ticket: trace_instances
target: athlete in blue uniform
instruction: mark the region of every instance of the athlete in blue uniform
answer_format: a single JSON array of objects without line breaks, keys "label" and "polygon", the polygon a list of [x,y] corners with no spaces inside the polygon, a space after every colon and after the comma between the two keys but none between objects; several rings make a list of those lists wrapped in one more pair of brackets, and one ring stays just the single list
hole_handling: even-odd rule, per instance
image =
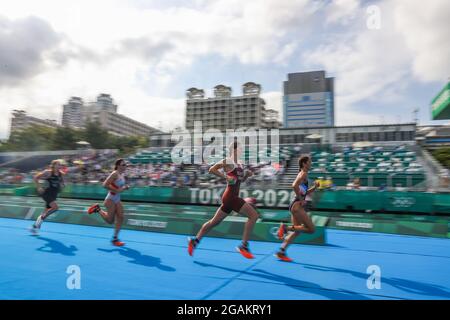
[{"label": "athlete in blue uniform", "polygon": [[118,159],[115,163],[114,170],[102,185],[109,191],[104,201],[107,211],[103,211],[98,204],[94,204],[88,209],[88,213],[90,214],[98,212],[105,221],[109,224],[115,223],[115,229],[112,244],[116,246],[122,246],[125,244],[117,238],[124,219],[124,210],[121,202],[120,193],[130,188],[126,183],[124,175],[127,165],[124,159]]},{"label": "athlete in blue uniform", "polygon": [[[60,162],[57,160],[53,160],[50,165],[50,169],[47,169],[40,173],[36,175],[33,179],[35,183],[38,194],[42,197],[46,204],[46,208],[42,214],[38,217],[36,221],[31,228],[31,232],[36,235],[37,235],[44,220],[49,216],[54,213],[58,210],[58,206],[56,202],[57,196],[60,191],[64,185],[63,177],[64,173],[60,169]],[[39,184],[39,180],[44,180],[48,183],[44,190]]]},{"label": "athlete in blue uniform", "polygon": [[[301,232],[308,233],[314,233],[315,227],[310,217],[307,213],[309,204],[306,200],[306,197],[318,187],[317,181],[314,186],[308,189],[308,172],[310,169],[312,164],[310,156],[302,156],[299,160],[299,172],[292,186],[296,195],[294,199],[291,202],[289,209],[291,216],[292,226],[286,226],[282,222],[278,230],[278,236],[280,240],[284,240],[279,251],[275,254],[278,259],[289,262],[293,260],[286,255],[286,249]],[[285,236],[289,231],[290,233],[285,237]]]}]

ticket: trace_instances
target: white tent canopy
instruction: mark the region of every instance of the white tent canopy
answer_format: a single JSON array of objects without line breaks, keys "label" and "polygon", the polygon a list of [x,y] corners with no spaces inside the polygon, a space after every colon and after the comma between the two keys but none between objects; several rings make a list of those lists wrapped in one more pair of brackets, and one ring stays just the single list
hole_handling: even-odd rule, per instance
[{"label": "white tent canopy", "polygon": [[322,135],[318,134],[313,134],[309,135],[305,138],[310,139],[319,139],[323,137]]},{"label": "white tent canopy", "polygon": [[76,143],[76,144],[83,145],[90,145],[90,143],[86,141],[79,141],[77,142]]},{"label": "white tent canopy", "polygon": [[373,143],[369,141],[361,141],[359,142],[355,142],[353,145],[353,147],[360,148],[369,147],[373,146]]}]

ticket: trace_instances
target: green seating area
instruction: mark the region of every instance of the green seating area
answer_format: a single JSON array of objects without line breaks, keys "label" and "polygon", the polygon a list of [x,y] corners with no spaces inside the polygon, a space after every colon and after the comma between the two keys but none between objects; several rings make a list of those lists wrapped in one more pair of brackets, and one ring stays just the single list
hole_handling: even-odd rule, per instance
[{"label": "green seating area", "polygon": [[[278,152],[278,161],[286,161],[290,160],[294,153],[294,146],[278,146],[280,147],[268,148],[263,148],[258,150],[254,150],[246,149],[244,152],[244,160],[253,163],[271,162],[273,155],[274,159]],[[226,152],[221,153],[207,157],[204,160],[208,163],[214,163],[221,160],[226,156]]]},{"label": "green seating area", "polygon": [[[379,187],[380,185],[410,187],[417,185],[425,180],[425,174],[423,169],[417,161],[417,156],[414,151],[399,148],[377,147],[364,150],[363,148],[345,149],[340,152],[334,152],[314,151],[310,153],[313,161],[313,167],[310,173],[310,178],[315,179],[331,177],[335,186],[344,186],[354,179],[359,177],[361,186]],[[279,160],[289,162],[289,166],[286,175],[286,182],[291,179],[290,175],[297,172],[297,160],[298,153],[295,145],[283,145],[267,149],[260,149],[254,152],[251,146],[244,151],[244,160],[252,163],[259,164],[271,161],[274,154],[278,154]],[[171,154],[172,148],[163,149],[143,150],[128,158],[132,164],[169,164],[173,162]],[[203,160],[208,164],[212,164],[226,157],[227,149],[210,155],[206,145],[203,150],[193,149],[191,154],[186,155],[184,164],[195,163],[194,153],[199,157],[203,154]]]},{"label": "green seating area", "polygon": [[[272,155],[278,153],[280,161],[289,161],[294,153],[294,146],[280,146],[282,147],[268,148],[264,148],[253,152],[253,150],[246,149],[244,152],[244,160],[257,163],[270,161]],[[133,164],[159,164],[172,163],[171,149],[164,149],[157,151],[143,150],[128,158],[129,161]],[[209,155],[204,154],[204,161],[209,164],[219,161],[226,156],[227,151],[220,152]],[[192,155],[189,160],[189,157],[185,163],[194,162],[194,156]],[[197,149],[193,149],[191,154],[202,151]]]},{"label": "green seating area", "polygon": [[421,165],[416,162],[417,158],[415,152],[406,150],[391,150],[378,148],[374,150],[368,151],[356,149],[346,151],[338,153],[316,152],[311,153],[313,164],[313,168],[310,173],[310,177],[314,179],[327,176],[332,178],[335,185],[339,186],[346,185],[351,178],[360,178],[361,185],[379,186],[383,184],[400,185],[404,187],[413,186],[425,180],[425,174]]},{"label": "green seating area", "polygon": [[169,149],[163,149],[165,150],[157,151],[149,151],[147,150],[141,151],[130,157],[127,159],[133,164],[161,164],[170,163],[172,162],[171,157],[171,150]]}]

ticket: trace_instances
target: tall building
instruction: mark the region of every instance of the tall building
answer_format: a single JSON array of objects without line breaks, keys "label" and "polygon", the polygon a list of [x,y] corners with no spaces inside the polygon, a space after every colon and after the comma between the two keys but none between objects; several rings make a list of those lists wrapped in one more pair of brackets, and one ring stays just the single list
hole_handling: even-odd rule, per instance
[{"label": "tall building", "polygon": [[283,110],[283,126],[286,128],[307,127],[334,126],[334,78],[325,78],[325,71],[311,71],[313,72],[293,73],[288,74],[288,80],[284,81]]},{"label": "tall building", "polygon": [[265,110],[264,121],[265,123],[263,127],[268,128],[279,128],[281,127],[281,123],[279,120],[279,112],[275,110],[271,109],[267,109]]},{"label": "tall building", "polygon": [[100,94],[97,98],[97,100],[93,102],[89,102],[88,105],[88,109],[89,109],[97,111],[103,111],[101,110],[108,111],[113,113],[117,113],[117,106],[114,102],[113,98],[108,94]]},{"label": "tall building", "polygon": [[82,128],[84,125],[83,117],[84,107],[84,103],[81,97],[71,97],[67,104],[63,105],[62,125],[77,128]]},{"label": "tall building", "polygon": [[202,121],[202,126],[203,130],[214,128],[223,131],[227,129],[233,129],[254,127],[259,128],[275,128],[279,127],[279,123],[276,119],[278,118],[278,112],[274,110],[266,110],[265,105],[265,101],[260,97],[261,85],[251,82],[247,82],[242,87],[242,95],[238,96],[232,96],[232,89],[224,85],[217,85],[214,89],[214,97],[209,98],[205,98],[204,90],[195,88],[191,88],[187,90],[186,111],[186,118],[185,123],[186,129],[190,130],[194,129],[194,121]]},{"label": "tall building", "polygon": [[30,116],[23,110],[13,110],[12,115],[10,131],[10,137],[15,133],[19,132],[33,125],[36,125],[48,127],[55,128],[59,126],[55,120],[46,119],[42,119]]},{"label": "tall building", "polygon": [[125,116],[117,113],[117,106],[109,94],[100,94],[95,102],[89,102],[86,107],[83,108],[83,127],[88,121],[93,122],[98,121],[102,128],[106,129],[109,133],[120,136],[148,136],[154,133],[160,132],[159,130]]},{"label": "tall building", "polygon": [[149,136],[155,133],[159,133],[160,131],[154,128],[127,117],[118,113],[113,112],[106,110],[97,110],[87,110],[84,115],[85,122],[89,121],[94,122],[98,122],[102,128],[106,129],[110,133],[119,136]]}]

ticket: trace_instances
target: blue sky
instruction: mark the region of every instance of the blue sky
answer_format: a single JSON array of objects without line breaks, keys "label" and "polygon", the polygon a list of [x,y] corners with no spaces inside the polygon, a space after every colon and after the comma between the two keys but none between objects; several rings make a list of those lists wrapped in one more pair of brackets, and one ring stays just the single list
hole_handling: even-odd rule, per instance
[{"label": "blue sky", "polygon": [[[184,123],[185,91],[191,87],[203,88],[210,95],[215,84],[225,84],[231,86],[235,94],[240,94],[242,84],[251,81],[261,84],[268,107],[281,111],[282,83],[290,72],[325,70],[328,76],[335,77],[336,125],[406,122],[413,120],[412,109],[418,107],[420,124],[445,123],[449,121],[431,121],[430,102],[448,80],[450,73],[450,44],[448,40],[450,2],[445,0],[373,1],[342,0],[330,1],[298,0],[251,0],[243,2],[237,0],[183,1],[103,0],[68,2],[52,0],[33,1],[27,0],[3,1],[0,16],[0,58],[3,68],[0,78],[0,110],[7,115],[14,109],[24,109],[35,116],[60,120],[63,104],[72,96],[80,96],[86,101],[94,100],[99,93],[110,93],[119,105],[119,112],[148,124],[169,130]],[[0,121],[0,139],[8,135],[9,116]]]}]

